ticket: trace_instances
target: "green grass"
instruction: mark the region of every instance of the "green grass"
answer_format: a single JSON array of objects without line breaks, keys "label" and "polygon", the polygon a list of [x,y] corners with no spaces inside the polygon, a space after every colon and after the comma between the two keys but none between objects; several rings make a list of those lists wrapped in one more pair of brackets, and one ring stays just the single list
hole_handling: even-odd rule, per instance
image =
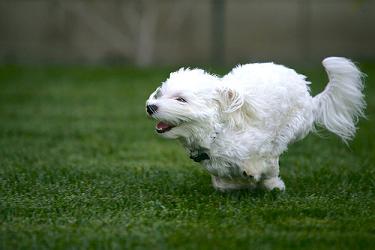
[{"label": "green grass", "polygon": [[[154,122],[147,119],[144,110],[144,103],[150,92],[168,76],[168,70],[143,70],[97,67],[30,67],[0,66],[0,249],[110,249],[114,248],[143,249],[269,249],[296,248],[318,249],[322,248],[369,249],[375,247],[375,116],[375,80],[375,65],[363,65],[363,70],[369,75],[366,88],[368,119],[360,121],[356,139],[347,147],[335,137],[324,132],[322,137],[312,135],[291,146],[281,159],[281,174],[287,186],[286,193],[240,191],[229,193],[219,193],[212,188],[209,175],[197,164],[190,160],[177,142],[160,139],[153,130]],[[319,92],[327,82],[322,67],[301,70],[312,79],[313,93]]]}]

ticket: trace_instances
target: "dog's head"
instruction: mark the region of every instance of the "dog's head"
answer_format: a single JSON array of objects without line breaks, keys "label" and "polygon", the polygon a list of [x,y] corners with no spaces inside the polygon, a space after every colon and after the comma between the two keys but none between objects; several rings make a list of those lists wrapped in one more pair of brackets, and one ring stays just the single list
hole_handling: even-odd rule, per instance
[{"label": "dog's head", "polygon": [[217,123],[219,123],[223,113],[232,113],[240,108],[243,104],[243,97],[236,91],[223,85],[221,78],[207,73],[199,69],[181,69],[170,74],[169,78],[151,94],[146,103],[146,111],[149,116],[157,120],[156,131],[163,136],[169,138],[191,137],[195,133],[204,129],[208,129]]}]

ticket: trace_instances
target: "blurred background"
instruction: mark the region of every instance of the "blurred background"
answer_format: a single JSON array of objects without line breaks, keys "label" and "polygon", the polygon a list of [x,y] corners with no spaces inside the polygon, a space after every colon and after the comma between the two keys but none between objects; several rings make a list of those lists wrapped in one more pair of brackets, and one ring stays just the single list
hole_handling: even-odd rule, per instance
[{"label": "blurred background", "polygon": [[375,56],[375,1],[371,0],[232,0],[105,0],[0,0],[0,64],[110,64],[133,65],[141,67],[172,65],[192,65],[197,64],[230,65],[252,61],[277,61],[283,63],[316,63],[331,55],[340,55],[363,61],[373,60]]}]

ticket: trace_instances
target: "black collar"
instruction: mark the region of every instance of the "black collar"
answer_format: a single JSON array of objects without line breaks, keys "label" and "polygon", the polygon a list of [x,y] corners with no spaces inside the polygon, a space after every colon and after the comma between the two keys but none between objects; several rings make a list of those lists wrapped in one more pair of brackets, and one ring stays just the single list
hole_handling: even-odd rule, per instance
[{"label": "black collar", "polygon": [[190,157],[190,159],[194,160],[196,162],[201,162],[201,161],[210,159],[209,155],[208,154],[204,152],[199,152],[198,150],[198,154],[194,155],[191,154]]},{"label": "black collar", "polygon": [[[204,151],[206,151],[208,150],[202,147],[197,148],[199,149],[190,148],[187,146],[185,147],[189,148],[190,154],[190,159],[194,160],[196,162],[200,162],[204,160],[209,160],[210,158],[209,154]],[[211,144],[212,143],[214,142],[216,138],[219,133],[220,132],[215,131],[215,133],[212,137],[211,136],[212,140]]]}]

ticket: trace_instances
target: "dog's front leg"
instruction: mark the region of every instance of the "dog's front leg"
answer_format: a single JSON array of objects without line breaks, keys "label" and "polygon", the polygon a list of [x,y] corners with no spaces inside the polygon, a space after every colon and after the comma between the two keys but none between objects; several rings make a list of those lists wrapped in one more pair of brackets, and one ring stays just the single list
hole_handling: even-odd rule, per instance
[{"label": "dog's front leg", "polygon": [[252,189],[256,187],[256,185],[253,181],[245,180],[240,178],[236,179],[220,177],[212,175],[211,174],[212,179],[212,183],[215,189],[219,190],[220,191],[226,191],[244,189]]}]

